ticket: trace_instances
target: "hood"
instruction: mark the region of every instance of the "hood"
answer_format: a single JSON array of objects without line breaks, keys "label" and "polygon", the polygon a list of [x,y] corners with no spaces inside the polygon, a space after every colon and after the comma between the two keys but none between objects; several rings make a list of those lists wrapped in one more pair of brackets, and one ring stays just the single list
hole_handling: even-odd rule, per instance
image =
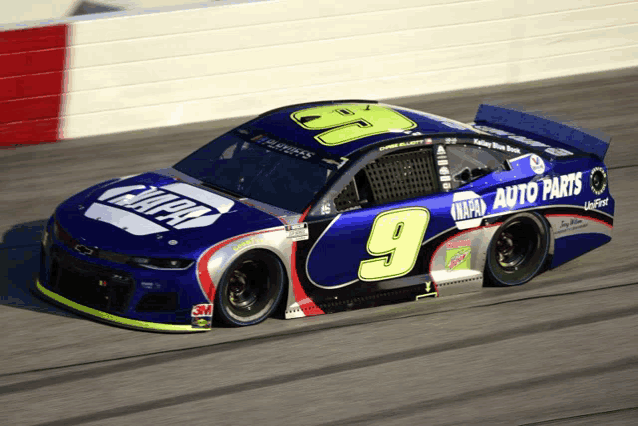
[{"label": "hood", "polygon": [[56,209],[56,218],[61,226],[74,238],[88,246],[131,255],[158,256],[195,256],[205,248],[232,236],[261,229],[282,226],[282,222],[277,217],[237,200],[219,194],[206,188],[153,172],[149,172],[138,176],[110,181],[97,185],[68,199]]}]

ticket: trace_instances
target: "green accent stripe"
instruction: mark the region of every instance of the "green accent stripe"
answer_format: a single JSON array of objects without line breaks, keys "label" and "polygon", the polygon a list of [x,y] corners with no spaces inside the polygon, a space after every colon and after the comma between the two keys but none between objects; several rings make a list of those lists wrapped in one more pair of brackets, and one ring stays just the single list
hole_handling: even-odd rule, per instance
[{"label": "green accent stripe", "polygon": [[163,324],[130,319],[114,315],[81,305],[51,291],[40,284],[39,279],[36,279],[36,287],[42,294],[52,299],[61,304],[88,315],[95,317],[124,326],[161,331],[174,332],[193,332],[210,331],[206,329],[198,329],[188,325]]}]

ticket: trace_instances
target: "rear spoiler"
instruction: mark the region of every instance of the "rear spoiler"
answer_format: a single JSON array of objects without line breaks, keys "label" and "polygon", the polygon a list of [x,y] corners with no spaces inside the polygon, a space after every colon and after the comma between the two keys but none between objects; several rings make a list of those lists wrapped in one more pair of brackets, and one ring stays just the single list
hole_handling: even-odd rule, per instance
[{"label": "rear spoiler", "polygon": [[587,153],[592,154],[603,161],[611,139],[603,136],[597,137],[568,125],[534,115],[503,107],[481,104],[474,120],[477,125],[485,125],[506,131],[527,133],[531,137],[535,136],[549,139],[553,142]]}]

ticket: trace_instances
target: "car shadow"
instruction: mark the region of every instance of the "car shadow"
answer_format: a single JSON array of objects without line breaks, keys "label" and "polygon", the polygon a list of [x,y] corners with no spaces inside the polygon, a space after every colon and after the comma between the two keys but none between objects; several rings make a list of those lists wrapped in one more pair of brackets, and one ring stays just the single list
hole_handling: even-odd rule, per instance
[{"label": "car shadow", "polygon": [[16,224],[4,234],[0,243],[0,305],[69,317],[80,318],[79,316],[55,306],[35,296],[32,291],[35,285],[35,278],[39,270],[40,246],[41,236],[47,220],[40,220]]},{"label": "car shadow", "polygon": [[[0,243],[0,305],[33,311],[85,320],[89,319],[66,310],[37,297],[33,291],[35,287],[35,282],[40,266],[40,249],[42,233],[46,224],[46,220],[19,223],[3,234]],[[283,303],[270,320],[283,320],[285,307]],[[231,327],[218,321],[214,324],[214,328],[227,328]]]}]

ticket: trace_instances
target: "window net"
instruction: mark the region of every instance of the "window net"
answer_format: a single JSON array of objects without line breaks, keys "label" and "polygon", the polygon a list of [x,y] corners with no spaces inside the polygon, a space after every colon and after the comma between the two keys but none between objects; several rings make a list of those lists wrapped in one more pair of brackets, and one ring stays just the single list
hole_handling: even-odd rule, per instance
[{"label": "window net", "polygon": [[354,180],[354,178],[339,194],[335,199],[335,206],[338,211],[342,211],[359,205],[358,196]]},{"label": "window net", "polygon": [[431,150],[422,150],[392,154],[377,159],[365,167],[364,171],[368,179],[375,204],[380,204],[428,195],[436,191],[437,187],[434,170],[434,163]]}]

